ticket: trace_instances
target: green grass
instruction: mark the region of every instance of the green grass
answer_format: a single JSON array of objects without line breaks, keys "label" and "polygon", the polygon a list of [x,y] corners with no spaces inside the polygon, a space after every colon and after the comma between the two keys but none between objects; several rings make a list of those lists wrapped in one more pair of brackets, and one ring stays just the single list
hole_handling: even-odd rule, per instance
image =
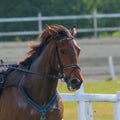
[{"label": "green grass", "polygon": [[[120,80],[116,80],[112,81],[113,80],[109,81],[103,81],[93,82],[85,83],[84,86],[85,93],[92,93],[113,94],[117,92],[118,91],[120,91]],[[95,102],[92,104],[93,110],[94,120],[113,120],[114,118],[113,108],[113,104],[112,103],[102,102]],[[65,102],[64,105],[64,116],[65,120],[77,120],[77,103],[71,102],[73,103],[69,102]],[[67,89],[65,84],[59,84],[58,87],[59,92],[66,92],[64,93],[69,92]]]},{"label": "green grass", "polygon": [[[77,103],[73,102],[64,102],[64,119],[67,120],[77,120]],[[73,93],[75,92],[70,92],[67,88],[66,84],[62,83],[58,85],[58,89],[60,93]]]},{"label": "green grass", "polygon": [[113,37],[120,37],[120,31],[117,31],[113,33],[112,36]]}]

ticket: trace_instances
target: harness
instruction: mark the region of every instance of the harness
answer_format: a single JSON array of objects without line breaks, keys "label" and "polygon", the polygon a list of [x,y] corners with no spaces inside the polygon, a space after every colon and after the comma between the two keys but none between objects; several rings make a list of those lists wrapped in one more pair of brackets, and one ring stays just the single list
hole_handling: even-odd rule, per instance
[{"label": "harness", "polygon": [[46,120],[46,114],[55,103],[57,99],[58,93],[56,92],[54,96],[52,98],[46,105],[45,107],[42,107],[36,103],[29,97],[28,96],[24,90],[21,84],[18,85],[18,86],[21,92],[28,104],[29,104],[36,110],[41,113],[41,117],[40,120]]},{"label": "harness", "polygon": [[[19,67],[8,65],[2,65],[4,64],[0,65],[0,66],[8,68],[9,71],[9,69],[13,70],[17,70],[25,73],[37,75],[41,77],[47,77],[55,79],[64,79],[67,83],[67,78],[64,73],[64,70],[71,68],[76,68],[80,69],[79,65],[75,64],[71,64],[64,66],[62,65],[58,49],[58,45],[57,45],[59,41],[67,40],[71,40],[73,39],[71,36],[70,38],[66,38],[62,39],[57,42],[55,42],[55,53],[57,57],[57,58],[59,73],[58,75],[49,74],[36,72],[26,69],[22,68],[18,66]],[[25,91],[22,86],[21,81],[20,81],[18,85],[18,87],[20,91],[24,97],[28,104],[29,104],[35,109],[39,112],[41,113],[41,117],[40,120],[46,120],[46,114],[55,103],[58,97],[58,95],[57,90],[51,100],[49,101],[45,107],[42,107],[36,103],[29,97]],[[4,83],[4,79],[1,80],[3,80],[2,82]]]}]

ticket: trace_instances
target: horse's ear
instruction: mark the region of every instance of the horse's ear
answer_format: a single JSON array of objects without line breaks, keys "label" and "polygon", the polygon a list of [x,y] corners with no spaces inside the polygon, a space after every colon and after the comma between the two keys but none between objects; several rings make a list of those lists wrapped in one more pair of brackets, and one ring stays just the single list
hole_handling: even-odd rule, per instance
[{"label": "horse's ear", "polygon": [[70,30],[70,31],[73,37],[74,36],[77,34],[77,25],[74,25]]}]

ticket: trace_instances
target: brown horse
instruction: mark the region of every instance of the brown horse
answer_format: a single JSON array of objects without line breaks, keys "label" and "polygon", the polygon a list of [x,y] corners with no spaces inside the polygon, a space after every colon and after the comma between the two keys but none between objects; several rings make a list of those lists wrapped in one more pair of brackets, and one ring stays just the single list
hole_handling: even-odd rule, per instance
[{"label": "brown horse", "polygon": [[36,43],[36,44],[31,43],[31,49],[27,54],[26,58],[24,60],[20,61],[18,66],[9,66],[11,65],[6,66],[4,66],[8,68],[7,73],[8,71],[9,75],[5,76],[4,84],[0,98],[0,120],[63,120],[63,106],[62,101],[59,94],[56,89],[57,87],[58,79],[59,79],[63,78],[66,83],[69,90],[75,90],[79,89],[83,79],[80,69],[78,65],[78,59],[80,51],[80,49],[73,38],[76,33],[76,30],[74,26],[71,30],[71,31],[60,25],[51,25],[46,28],[41,35]]}]

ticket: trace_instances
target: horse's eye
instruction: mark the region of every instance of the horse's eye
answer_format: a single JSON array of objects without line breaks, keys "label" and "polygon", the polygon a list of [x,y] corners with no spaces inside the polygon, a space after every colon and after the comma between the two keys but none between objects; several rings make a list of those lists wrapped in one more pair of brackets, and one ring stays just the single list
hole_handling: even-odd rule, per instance
[{"label": "horse's eye", "polygon": [[60,50],[60,53],[63,54],[65,53],[64,50]]}]

